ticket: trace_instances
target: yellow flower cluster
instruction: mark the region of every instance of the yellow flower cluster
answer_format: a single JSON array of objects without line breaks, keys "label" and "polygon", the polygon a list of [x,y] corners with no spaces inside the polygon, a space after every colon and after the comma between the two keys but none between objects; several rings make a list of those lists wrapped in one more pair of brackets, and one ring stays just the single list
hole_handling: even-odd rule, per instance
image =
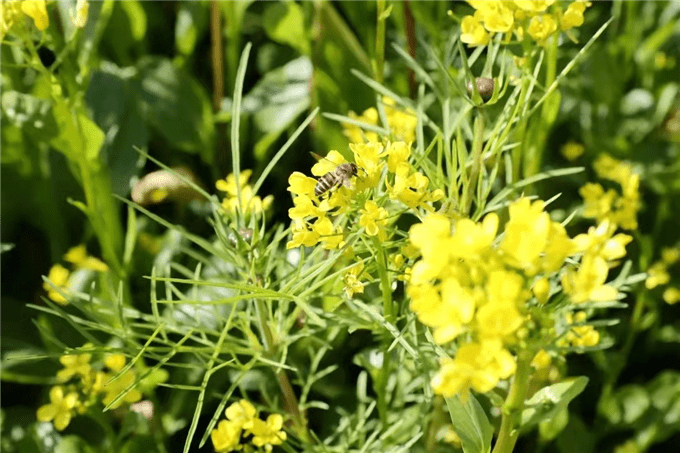
[{"label": "yellow flower cluster", "polygon": [[[400,142],[389,143],[385,146],[377,142],[350,144],[360,176],[352,178],[350,189],[342,183],[317,197],[314,193],[318,181],[299,172],[294,172],[289,178],[289,190],[294,196],[294,207],[289,210],[289,216],[293,222],[293,238],[287,245],[288,249],[302,246],[310,247],[319,243],[326,249],[341,248],[344,244],[344,229],[333,218],[348,212],[358,195],[370,189],[375,189],[379,187],[386,166],[388,173],[385,185],[389,198],[401,202],[412,209],[421,208],[432,211],[431,203],[442,198],[444,194],[442,190],[428,191],[429,179],[421,173],[413,170],[408,161],[411,153],[410,143]],[[389,212],[376,201],[369,199],[360,208],[359,225],[365,229],[366,234],[382,241],[386,240]],[[332,150],[327,156],[312,167],[311,173],[322,178],[347,162],[339,152]]]},{"label": "yellow flower cluster", "polygon": [[[244,214],[248,215],[252,214],[259,215],[268,210],[273,201],[273,196],[269,195],[263,199],[253,193],[253,188],[247,183],[252,174],[252,170],[248,169],[240,172],[239,180],[240,192],[240,206]],[[235,175],[230,173],[225,180],[217,180],[216,185],[217,190],[227,193],[227,196],[223,199],[222,204],[223,209],[228,212],[233,213],[239,211],[239,201]]]},{"label": "yellow flower cluster", "polygon": [[[661,260],[654,263],[647,271],[648,276],[645,282],[646,289],[652,289],[659,286],[668,284],[671,279],[669,268],[680,263],[680,248],[676,247],[664,248],[661,253]],[[667,286],[664,290],[662,297],[667,304],[674,304],[680,301],[680,288],[672,286]]]},{"label": "yellow flower cluster", "polygon": [[[385,113],[389,129],[390,129],[396,140],[401,140],[407,142],[411,142],[415,141],[415,132],[417,123],[417,119],[415,113],[409,109],[405,111],[398,110],[395,106],[395,102],[384,95],[382,99],[385,106]],[[364,143],[364,137],[367,142],[375,142],[380,140],[379,136],[376,132],[368,131],[362,131],[358,126],[347,123],[342,123],[343,131],[351,143]],[[378,125],[379,121],[379,115],[376,108],[371,107],[359,115],[350,110],[348,117],[371,125]]]},{"label": "yellow flower cluster", "polygon": [[[461,23],[461,40],[472,47],[488,44],[494,33],[504,33],[509,40],[513,33],[521,40],[525,38],[525,33],[541,45],[546,39],[558,30],[565,31],[583,24],[583,13],[590,2],[579,0],[569,3],[565,11],[563,7],[564,2],[556,2],[552,0],[521,0],[507,1],[485,0],[468,0],[469,4],[475,9],[474,15],[464,17]],[[552,13],[546,12],[552,5]]]},{"label": "yellow flower cluster", "polygon": [[283,430],[283,417],[279,414],[272,414],[267,417],[266,421],[259,418],[255,407],[246,400],[242,400],[229,406],[225,412],[227,420],[220,421],[216,429],[211,432],[211,437],[216,453],[225,453],[242,449],[243,437],[252,435],[250,441],[256,448],[263,448],[267,451],[271,451],[273,446],[282,444],[287,438],[287,434]]},{"label": "yellow flower cluster", "polygon": [[[37,410],[37,420],[43,422],[52,422],[58,431],[64,430],[76,414],[81,414],[98,401],[100,397],[103,404],[108,405],[136,380],[136,373],[131,369],[114,381],[110,381],[125,367],[126,359],[123,354],[109,354],[104,359],[104,365],[111,372],[104,372],[93,367],[91,363],[92,354],[84,353],[82,354],[68,354],[60,357],[60,361],[64,368],[57,373],[57,379],[62,385],[53,386],[50,391],[50,403],[42,406]],[[143,397],[139,390],[133,389],[111,407],[115,408],[119,407],[124,403],[133,403],[138,401]],[[92,345],[84,345],[85,349]]]},{"label": "yellow flower cluster", "polygon": [[637,230],[637,213],[640,208],[639,175],[634,173],[630,163],[617,160],[607,154],[603,154],[593,163],[593,168],[600,178],[618,183],[622,189],[620,194],[614,189],[605,190],[600,183],[587,183],[579,191],[584,200],[585,205],[583,215],[588,218],[594,218],[599,222],[607,220],[623,229],[630,230]]},{"label": "yellow flower cluster", "polygon": [[[43,287],[50,299],[62,305],[68,305],[68,302],[62,293],[67,293],[70,286],[71,276],[71,272],[66,268],[60,264],[56,264],[51,267],[48,275],[48,279],[52,284],[44,281]],[[64,260],[72,264],[75,269],[87,269],[99,272],[107,272],[109,269],[105,263],[98,259],[88,255],[84,245],[79,245],[68,250],[64,256]],[[54,289],[55,285],[60,290]]]},{"label": "yellow flower cluster", "polygon": [[[612,236],[613,231],[607,225],[591,229],[588,234],[571,239],[562,225],[551,220],[542,200],[532,202],[527,198],[522,198],[509,205],[509,216],[501,238],[497,240],[499,217],[494,213],[489,214],[479,224],[467,219],[458,220],[454,225],[442,214],[430,214],[422,223],[414,225],[409,232],[410,241],[420,251],[421,259],[413,266],[407,292],[411,300],[410,307],[422,323],[432,328],[434,341],[441,345],[462,337],[467,341],[458,348],[455,358],[442,360],[440,370],[432,381],[434,391],[447,397],[456,394],[467,395],[470,388],[486,393],[515,372],[515,359],[507,347],[517,342],[519,328],[528,320],[528,306],[533,292],[536,299],[531,305],[543,305],[550,297],[550,279],[557,280],[558,273],[563,273],[562,283],[572,300],[612,300],[617,294],[615,289],[605,284],[609,261],[623,256],[628,238],[623,235]],[[581,267],[562,272],[566,258],[583,253]]]},{"label": "yellow flower cluster", "polygon": [[31,0],[21,1],[3,0],[0,4],[0,40],[4,38],[10,29],[22,18],[21,13],[33,19],[35,25],[38,30],[42,31],[46,30],[49,24],[49,20],[46,7],[46,2],[43,0]]},{"label": "yellow flower cluster", "polygon": [[565,318],[567,324],[579,324],[572,327],[562,338],[557,341],[557,345],[564,348],[571,347],[580,348],[596,346],[599,342],[600,338],[599,332],[591,325],[585,325],[587,318],[587,313],[583,311],[579,311],[574,314],[568,312]]}]

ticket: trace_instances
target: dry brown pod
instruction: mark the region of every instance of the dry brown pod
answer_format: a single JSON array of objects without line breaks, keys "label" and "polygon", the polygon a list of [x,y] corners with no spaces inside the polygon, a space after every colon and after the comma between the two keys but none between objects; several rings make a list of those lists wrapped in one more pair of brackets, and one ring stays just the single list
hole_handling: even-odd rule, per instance
[{"label": "dry brown pod", "polygon": [[198,181],[194,173],[189,169],[185,167],[177,167],[172,169],[175,173],[165,170],[160,170],[149,173],[140,179],[135,185],[132,190],[131,197],[133,201],[143,206],[161,203],[167,201],[189,202],[202,196],[184,180],[178,176],[178,174],[198,185]]},{"label": "dry brown pod", "polygon": [[[494,79],[486,77],[480,77],[475,79],[476,86],[479,93],[481,97],[484,102],[488,102],[493,95],[494,89]],[[470,96],[472,96],[474,92],[473,86],[471,81],[468,81],[466,85],[467,91]]]}]

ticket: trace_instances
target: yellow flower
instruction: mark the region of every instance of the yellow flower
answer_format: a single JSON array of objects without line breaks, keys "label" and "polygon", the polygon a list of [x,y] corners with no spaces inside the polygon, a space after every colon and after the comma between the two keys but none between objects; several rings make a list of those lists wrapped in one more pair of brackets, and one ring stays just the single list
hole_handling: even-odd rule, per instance
[{"label": "yellow flower", "polygon": [[[350,143],[364,143],[364,136],[367,141],[372,142],[379,141],[380,139],[377,133],[370,131],[364,131],[358,126],[347,123],[342,123],[343,132],[348,138]],[[372,107],[364,111],[361,116],[359,116],[351,110],[348,114],[349,118],[371,125],[377,125],[379,116],[377,109]]]},{"label": "yellow flower", "polygon": [[647,271],[648,276],[645,282],[645,287],[648,289],[652,289],[660,285],[667,284],[670,280],[670,276],[667,271],[667,266],[662,262],[657,262],[652,265]]},{"label": "yellow flower", "polygon": [[461,41],[472,47],[487,45],[490,41],[490,37],[480,22],[472,16],[465,16],[461,23]]},{"label": "yellow flower", "polygon": [[344,243],[344,238],[343,231],[341,226],[335,227],[329,218],[323,217],[316,221],[312,227],[312,229],[318,236],[322,244],[322,248],[330,250],[340,248]]},{"label": "yellow flower", "polygon": [[221,420],[218,425],[217,428],[211,431],[211,438],[214,448],[217,453],[226,453],[237,450],[241,447],[239,447],[240,436],[242,428],[241,428],[240,424],[225,420]]},{"label": "yellow flower", "polygon": [[66,382],[76,375],[80,376],[84,378],[89,375],[92,370],[90,363],[91,358],[91,354],[87,353],[82,354],[72,354],[62,355],[59,360],[65,368],[57,372],[57,380],[60,382]]},{"label": "yellow flower", "polygon": [[239,428],[250,429],[257,415],[257,411],[253,405],[248,401],[243,399],[230,405],[225,411],[225,415],[229,421],[236,424]]},{"label": "yellow flower", "polygon": [[585,149],[584,145],[573,141],[570,141],[563,145],[561,149],[561,153],[568,161],[572,162],[579,158],[584,153]]},{"label": "yellow flower", "polygon": [[380,158],[383,148],[382,144],[375,142],[368,142],[370,143],[350,144],[350,148],[354,154],[356,163],[362,170],[362,174],[357,183],[357,189],[361,191],[367,188],[372,188],[377,186],[380,180],[381,174],[385,164]]},{"label": "yellow flower", "polygon": [[316,176],[322,176],[326,174],[335,170],[338,166],[348,162],[339,152],[335,150],[331,150],[324,158],[319,160],[311,169],[311,173]]},{"label": "yellow flower", "polygon": [[63,386],[53,386],[50,391],[50,397],[51,403],[40,407],[37,411],[37,420],[43,422],[53,422],[55,429],[62,431],[67,427],[75,413],[75,408],[78,402],[78,396],[76,392],[70,392],[65,396]]},{"label": "yellow flower", "polygon": [[561,282],[565,293],[569,295],[572,302],[576,304],[591,301],[611,301],[616,299],[617,293],[616,289],[610,286],[605,284],[609,269],[605,260],[601,257],[586,254],[583,257],[581,264],[577,272],[570,268],[563,276]]},{"label": "yellow flower", "polygon": [[514,0],[515,5],[516,5],[521,9],[532,13],[536,13],[545,11],[548,7],[554,3],[554,0]]},{"label": "yellow flower", "polygon": [[[449,248],[451,224],[448,218],[440,214],[431,214],[425,218],[423,222],[412,226],[409,232],[409,238],[412,245],[419,249],[423,259],[414,265],[414,277],[415,277],[417,269],[427,267],[428,271],[424,277],[425,281],[438,275],[443,268],[448,262],[449,257],[447,253],[442,253],[442,250],[453,251],[450,246]],[[419,283],[416,279],[415,283]]]},{"label": "yellow flower", "polygon": [[625,246],[632,241],[632,237],[622,233],[615,235],[616,226],[608,220],[605,220],[596,227],[590,227],[587,234],[581,234],[576,236],[574,240],[576,251],[590,254],[600,256],[609,262],[622,258],[626,255],[626,251]]},{"label": "yellow flower", "polygon": [[674,304],[680,301],[680,289],[673,287],[669,287],[664,290],[662,297],[664,301],[669,304]]},{"label": "yellow flower", "polygon": [[291,174],[288,180],[289,186],[287,190],[296,195],[305,195],[311,198],[314,194],[315,187],[317,183],[316,179],[309,177],[299,172],[295,172]]},{"label": "yellow flower", "polygon": [[307,217],[324,217],[324,212],[315,205],[310,197],[306,195],[301,195],[294,198],[294,207],[288,210],[289,216],[292,220],[301,221]]},{"label": "yellow flower", "polygon": [[[55,264],[51,268],[48,275],[48,280],[63,292],[67,292],[67,288],[69,283],[70,272],[65,268],[59,264]],[[49,298],[60,305],[68,305],[68,301],[60,292],[53,288],[54,287],[47,282],[43,282],[43,287],[47,293]]]},{"label": "yellow flower", "polygon": [[388,125],[393,135],[398,139],[410,143],[416,139],[415,132],[417,124],[417,118],[414,112],[409,109],[402,111],[393,106],[397,103],[389,97],[383,95],[382,100],[385,105],[385,111]]},{"label": "yellow flower", "polygon": [[84,28],[87,22],[89,9],[89,4],[88,0],[77,0],[75,10],[71,11],[71,18],[75,26],[79,28]]},{"label": "yellow flower", "polygon": [[527,198],[521,198],[509,206],[510,219],[505,227],[505,235],[499,248],[506,254],[509,264],[523,270],[531,276],[539,270],[539,259],[547,246],[551,229],[551,221],[549,215],[543,211],[545,203],[539,199],[533,203]]},{"label": "yellow flower", "polygon": [[281,445],[287,438],[287,434],[282,430],[283,424],[283,417],[279,414],[270,414],[267,419],[266,422],[257,418],[253,419],[252,427],[248,430],[253,434],[252,443],[259,448],[264,447],[267,452],[271,451],[273,445]]},{"label": "yellow flower", "polygon": [[369,199],[365,204],[364,208],[361,211],[361,216],[359,222],[361,226],[365,228],[366,232],[369,236],[377,236],[381,240],[386,240],[386,233],[384,229],[388,222],[387,218],[388,214],[387,210],[381,207],[375,202]]},{"label": "yellow flower", "polygon": [[531,363],[531,366],[537,369],[542,369],[546,368],[550,365],[552,360],[549,354],[545,350],[541,349],[534,357]]},{"label": "yellow flower", "polygon": [[85,246],[83,244],[70,248],[64,256],[64,260],[73,264],[78,268],[87,269],[102,272],[107,272],[109,269],[107,265],[102,261],[87,254]]},{"label": "yellow flower", "polygon": [[126,358],[123,354],[117,353],[115,354],[110,354],[105,357],[104,362],[105,366],[109,368],[112,371],[116,373],[120,372],[125,366],[126,362]]},{"label": "yellow flower", "polygon": [[547,278],[544,277],[537,279],[532,288],[532,291],[537,300],[540,304],[544,304],[547,302],[550,295],[550,282]]},{"label": "yellow flower", "polygon": [[43,0],[28,0],[26,1],[22,1],[21,6],[21,10],[27,15],[33,19],[35,25],[38,30],[42,31],[46,30],[49,24],[49,20],[46,7],[46,2]]},{"label": "yellow flower", "polygon": [[514,15],[510,3],[494,1],[495,2],[474,2],[477,3],[484,3],[488,4],[483,9],[479,9],[475,16],[483,18],[484,25],[487,30],[493,32],[509,32],[513,29],[514,21]]},{"label": "yellow flower", "polygon": [[542,42],[557,30],[557,23],[551,14],[544,14],[542,15],[534,16],[531,20],[529,26],[526,30],[531,37],[538,42]]},{"label": "yellow flower", "polygon": [[583,13],[584,13],[586,6],[586,2],[580,1],[575,1],[570,4],[560,19],[560,26],[561,30],[567,30],[574,27],[578,27],[582,25],[584,21]]},{"label": "yellow flower", "polygon": [[403,163],[408,163],[408,159],[411,153],[411,148],[410,143],[406,143],[402,141],[400,142],[390,143],[385,151],[388,157],[387,163],[388,167],[388,171],[392,173],[396,173],[397,166]]},{"label": "yellow flower", "polygon": [[[236,178],[234,174],[229,174],[226,179],[222,180],[218,180],[216,183],[216,187],[219,191],[226,192],[233,197],[237,196],[237,191]],[[242,189],[247,184],[249,179],[252,174],[252,170],[247,169],[240,172],[239,179],[239,185]]]},{"label": "yellow flower", "polygon": [[675,264],[675,263],[680,261],[680,248],[676,247],[668,247],[662,249],[661,253],[662,261],[669,265]]},{"label": "yellow flower", "polygon": [[595,218],[598,223],[612,216],[613,204],[617,197],[616,193],[612,188],[605,192],[603,187],[599,184],[595,183],[588,183],[579,189],[580,194],[584,200],[584,207],[583,216],[587,218]]},{"label": "yellow flower", "polygon": [[463,400],[467,399],[470,387],[481,393],[485,393],[493,389],[501,379],[507,379],[515,373],[516,365],[514,358],[508,351],[503,348],[500,341],[489,341],[482,343],[470,343],[462,345],[457,352],[455,358],[442,360],[441,368],[432,380],[431,384],[435,393],[448,397],[458,394]]},{"label": "yellow flower", "polygon": [[311,230],[309,230],[305,224],[300,224],[294,223],[292,231],[292,239],[287,243],[286,248],[290,249],[298,247],[302,245],[309,247],[316,245],[319,241],[320,237],[318,232]]},{"label": "yellow flower", "polygon": [[359,280],[359,276],[362,274],[364,267],[363,263],[359,262],[358,264],[353,266],[345,273],[343,278],[344,284],[344,289],[347,295],[350,299],[355,293],[364,293],[364,284]]},{"label": "yellow flower", "polygon": [[[106,375],[107,380],[102,389],[105,394],[102,400],[103,405],[108,405],[136,381],[135,371],[129,370],[114,381],[110,380],[115,376],[110,375]],[[138,390],[133,388],[121,399],[116,402],[111,408],[114,409],[121,406],[124,403],[133,403],[141,400],[142,396],[141,392]]]}]

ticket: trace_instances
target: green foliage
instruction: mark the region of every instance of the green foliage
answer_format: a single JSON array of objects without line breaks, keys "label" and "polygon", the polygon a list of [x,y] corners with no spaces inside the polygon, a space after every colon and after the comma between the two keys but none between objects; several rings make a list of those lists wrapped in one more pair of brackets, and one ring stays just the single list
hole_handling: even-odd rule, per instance
[{"label": "green foliage", "polygon": [[[678,81],[680,12],[677,2],[599,2],[584,11],[584,24],[539,41],[528,33],[491,36],[488,45],[468,47],[463,17],[474,14],[472,5],[441,2],[177,2],[91,1],[86,24],[75,23],[77,1],[61,0],[46,4],[47,29],[20,10],[12,20],[4,1],[1,66],[3,338],[1,378],[6,389],[0,417],[0,449],[10,452],[137,452],[214,451],[211,435],[221,424],[234,422],[225,411],[242,398],[252,403],[265,426],[270,415],[282,414],[283,426],[272,430],[274,452],[532,452],[536,442],[544,451],[623,452],[667,451],[680,439],[680,375],[669,367],[678,360],[679,322],[671,291],[680,287],[680,263],[667,257],[680,247],[677,226],[680,221],[680,85]],[[436,319],[425,325],[408,281],[418,263],[408,231],[437,213],[455,224],[499,216],[495,248],[510,236],[508,206],[521,197],[546,200],[549,221],[563,225],[571,239],[612,213],[594,214],[580,188],[595,183],[619,197],[611,212],[626,203],[625,190],[634,187],[636,228],[622,232],[635,239],[622,245],[627,255],[606,261],[605,280],[617,296],[574,304],[563,287],[584,262],[573,253],[547,281],[546,299],[541,301],[536,274],[527,276],[521,326],[502,340],[517,369],[505,377],[475,375],[487,365],[472,366],[466,391],[452,397],[436,387],[443,368],[484,332],[476,317],[453,342],[437,341]],[[352,132],[386,150],[401,140],[410,141],[407,176],[425,178],[428,195],[439,189],[443,195],[410,206],[397,195],[398,172],[386,169],[391,155],[380,154],[375,186],[356,190],[370,178],[365,167],[348,187],[331,188],[328,196],[348,196],[303,227],[311,229],[326,217],[339,232],[322,233],[314,246],[291,247],[300,227],[292,219],[293,172],[310,175],[310,150],[325,155],[334,150],[351,161],[363,155],[348,146]],[[253,421],[239,426],[236,438],[245,451],[260,451]],[[638,182],[629,186],[601,170],[605,153]],[[494,78],[489,100],[472,81],[478,77]],[[63,432],[44,406],[70,417]],[[144,181],[149,203],[130,201]],[[69,356],[88,360],[67,377]],[[413,183],[400,193],[404,200],[421,189]],[[564,151],[567,144],[583,145],[574,158]],[[549,358],[549,365],[531,363],[541,351]],[[496,379],[492,391],[479,390],[484,379]],[[68,395],[77,393],[79,404],[68,406]],[[401,135],[411,119],[413,138]],[[73,250],[79,243],[88,247],[81,257]],[[328,245],[334,234],[343,235],[337,246]],[[57,402],[51,390],[59,386],[63,394]]]}]

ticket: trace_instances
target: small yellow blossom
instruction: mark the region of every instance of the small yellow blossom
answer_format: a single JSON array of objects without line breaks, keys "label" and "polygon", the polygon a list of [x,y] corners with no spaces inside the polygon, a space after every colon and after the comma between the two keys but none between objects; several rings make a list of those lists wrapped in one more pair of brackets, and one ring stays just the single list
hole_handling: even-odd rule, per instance
[{"label": "small yellow blossom", "polygon": [[[114,376],[110,375],[105,376],[109,379],[105,383],[102,390],[105,394],[102,400],[102,402],[105,406],[110,404],[113,401],[130,386],[134,383],[137,378],[133,370],[129,370],[113,381]],[[111,408],[114,409],[121,406],[124,403],[133,403],[141,400],[142,396],[141,392],[133,387],[132,389],[127,392],[124,397],[117,401]]]},{"label": "small yellow blossom", "polygon": [[322,243],[322,248],[330,250],[339,248],[344,245],[344,238],[342,226],[335,227],[330,219],[326,217],[323,217],[316,221],[312,227],[312,230],[317,234],[319,239]]},{"label": "small yellow blossom", "polygon": [[410,143],[408,143],[401,141],[403,142],[397,142],[391,143],[386,147],[385,153],[388,157],[387,163],[389,172],[394,173],[396,172],[397,166],[403,163],[408,163],[408,159],[411,153],[411,147]]},{"label": "small yellow blossom", "polygon": [[357,189],[360,191],[368,188],[372,188],[377,186],[380,180],[381,174],[385,164],[381,157],[383,149],[383,145],[378,142],[367,142],[369,143],[350,144],[350,148],[354,154],[356,163],[362,170],[362,175],[357,184]]},{"label": "small yellow blossom", "polygon": [[544,14],[543,15],[535,16],[531,19],[529,26],[526,31],[533,39],[540,43],[544,41],[553,33],[557,30],[557,23],[551,14]]},{"label": "small yellow blossom", "polygon": [[545,350],[541,349],[534,357],[531,363],[531,366],[537,369],[542,369],[546,368],[550,365],[552,360],[551,357]]},{"label": "small yellow blossom", "polygon": [[533,13],[537,13],[545,11],[548,7],[554,3],[554,0],[514,0],[515,5],[517,5],[521,9]]},{"label": "small yellow blossom", "polygon": [[64,387],[60,386],[53,386],[50,391],[50,404],[42,406],[37,410],[37,420],[43,422],[53,422],[55,429],[62,432],[69,424],[75,413],[75,409],[78,402],[78,396],[76,392],[70,392],[64,395]]},{"label": "small yellow blossom", "polygon": [[287,438],[287,434],[282,430],[283,426],[283,417],[279,414],[272,414],[267,417],[266,422],[256,417],[253,421],[253,425],[249,430],[253,435],[252,444],[259,448],[264,447],[267,452],[271,451],[273,445],[281,445]]},{"label": "small yellow blossom", "polygon": [[57,373],[57,380],[60,382],[66,382],[76,375],[84,378],[90,374],[92,370],[90,363],[91,358],[91,354],[87,353],[81,354],[72,354],[62,355],[59,360],[65,368],[61,370]]},{"label": "small yellow blossom", "polygon": [[572,162],[579,158],[585,151],[584,145],[573,141],[570,141],[563,145],[561,149],[561,153],[568,161]]},{"label": "small yellow blossom", "polygon": [[648,289],[652,289],[660,285],[667,284],[670,280],[670,276],[667,270],[667,266],[662,262],[657,262],[652,265],[647,271],[648,276],[645,282],[645,287]]},{"label": "small yellow blossom", "polygon": [[569,4],[566,11],[561,15],[560,20],[560,29],[564,31],[574,27],[578,27],[582,25],[584,21],[583,14],[587,5],[586,2],[580,1],[576,1]]},{"label": "small yellow blossom", "polygon": [[465,16],[461,23],[461,41],[467,44],[471,47],[482,46],[486,45],[490,42],[490,37],[480,22],[473,16]]},{"label": "small yellow blossom", "polygon": [[49,24],[49,20],[46,7],[46,2],[43,0],[28,0],[26,1],[22,1],[21,6],[21,10],[27,15],[33,19],[35,25],[38,30],[42,31],[46,30]]},{"label": "small yellow blossom", "polygon": [[104,262],[94,257],[88,255],[85,246],[81,244],[81,245],[70,248],[64,256],[64,260],[73,264],[78,268],[88,269],[90,270],[102,272],[106,272],[110,269]]},{"label": "small yellow blossom", "polygon": [[662,261],[669,265],[676,264],[674,263],[680,262],[680,248],[676,247],[667,247],[662,249],[661,253]]},{"label": "small yellow blossom", "polygon": [[254,195],[252,187],[247,184],[252,172],[249,168],[241,172],[239,176],[240,196],[240,204],[239,201],[235,175],[229,174],[225,180],[218,180],[215,187],[220,191],[227,192],[227,196],[222,200],[222,206],[225,211],[234,213],[242,208],[244,214],[261,214],[269,209],[273,201],[273,196],[269,195],[263,199],[258,195]]},{"label": "small yellow blossom", "polygon": [[617,226],[608,220],[605,220],[596,227],[590,227],[587,234],[581,234],[576,236],[573,240],[577,251],[604,258],[606,261],[610,262],[621,258],[626,255],[626,251],[625,246],[632,241],[632,237],[623,233],[613,235]]},{"label": "small yellow blossom", "polygon": [[540,304],[544,304],[547,302],[550,295],[550,282],[546,277],[537,279],[532,288],[532,291],[537,300]]},{"label": "small yellow blossom", "polygon": [[361,211],[361,216],[359,222],[361,226],[365,228],[366,232],[369,236],[377,236],[382,241],[386,239],[387,235],[384,228],[387,226],[388,222],[387,218],[388,214],[387,210],[381,207],[375,202],[369,199],[365,204],[364,208]]},{"label": "small yellow blossom", "polygon": [[115,354],[110,354],[105,357],[104,362],[105,366],[115,373],[120,372],[125,366],[126,362],[126,358],[123,354],[117,353]]},{"label": "small yellow blossom", "polygon": [[320,208],[315,205],[310,197],[306,195],[299,195],[293,199],[294,207],[288,210],[289,216],[292,220],[301,221],[307,217],[316,217],[320,218],[324,216],[324,212]]},{"label": "small yellow blossom", "polygon": [[680,289],[679,289],[675,287],[669,287],[664,290],[662,297],[665,302],[669,304],[674,304],[680,301]]},{"label": "small yellow blossom", "polygon": [[592,301],[611,301],[616,299],[617,293],[616,289],[610,286],[605,284],[609,269],[608,265],[602,257],[589,255],[584,255],[580,267],[576,271],[572,269],[568,270],[563,276],[561,282],[565,293],[569,295],[573,303],[577,304]]},{"label": "small yellow blossom", "polygon": [[[558,343],[559,346],[566,347],[572,346],[578,348],[591,347],[595,346],[599,343],[600,337],[599,332],[591,325],[580,325],[572,327],[562,339]],[[565,318],[568,324],[579,323],[585,323],[587,319],[587,313],[580,311],[574,314],[568,313]]]},{"label": "small yellow blossom", "polygon": [[311,198],[314,194],[315,187],[318,181],[299,172],[295,172],[288,178],[289,186],[287,190],[296,195],[305,195]]},{"label": "small yellow blossom", "polygon": [[307,247],[311,247],[315,245],[319,242],[320,237],[319,233],[313,230],[308,229],[305,224],[293,224],[292,235],[292,239],[287,243],[286,248],[290,249],[298,247],[302,245]]},{"label": "small yellow blossom", "polygon": [[242,428],[236,423],[225,420],[221,420],[216,429],[211,430],[211,438],[214,448],[217,453],[226,453],[240,449],[239,445]]},{"label": "small yellow blossom", "polygon": [[[364,136],[367,141],[372,142],[377,141],[380,139],[377,133],[372,131],[364,131],[358,126],[347,123],[342,123],[343,131],[349,140],[350,143],[364,143]],[[371,125],[377,125],[379,117],[377,109],[371,107],[363,112],[360,116],[351,110],[348,114],[348,117],[355,120]]]},{"label": "small yellow blossom", "polygon": [[226,418],[231,422],[236,424],[239,428],[250,429],[253,421],[257,415],[257,411],[253,405],[248,401],[243,399],[230,405],[225,411]]},{"label": "small yellow blossom", "polygon": [[464,400],[468,397],[470,387],[478,392],[483,393],[490,391],[497,385],[500,380],[508,378],[514,374],[516,369],[516,363],[514,357],[506,350],[502,346],[500,341],[488,341],[481,344],[477,343],[468,343],[460,347],[454,359],[442,359],[441,369],[432,380],[432,386],[436,394],[448,397],[458,394]]},{"label": "small yellow blossom", "polygon": [[344,284],[344,289],[347,295],[350,299],[355,293],[364,293],[364,285],[359,278],[363,272],[364,266],[362,262],[359,262],[358,264],[351,267],[345,274],[343,278]]},{"label": "small yellow blossom", "polygon": [[67,299],[58,291],[51,285],[53,285],[60,289],[62,292],[66,292],[69,282],[70,272],[65,268],[59,264],[56,264],[51,267],[48,275],[48,279],[52,284],[45,282],[43,283],[43,287],[47,293],[49,298],[60,305],[68,305]]}]

